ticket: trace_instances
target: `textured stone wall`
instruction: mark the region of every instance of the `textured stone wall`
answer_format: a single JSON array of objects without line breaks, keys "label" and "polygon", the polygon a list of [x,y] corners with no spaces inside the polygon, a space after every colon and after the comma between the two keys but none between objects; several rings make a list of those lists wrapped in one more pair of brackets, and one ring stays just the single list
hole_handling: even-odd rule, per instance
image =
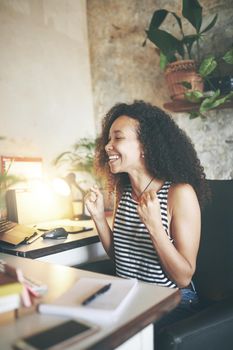
[{"label": "textured stone wall", "polygon": [[[181,0],[175,0],[168,1],[156,0],[87,0],[87,12],[93,89],[95,115],[98,131],[100,127],[100,121],[108,109],[117,102],[131,102],[135,99],[143,99],[161,107],[169,100],[168,93],[163,74],[159,67],[159,58],[155,52],[155,47],[149,41],[145,47],[141,46],[145,38],[145,30],[149,23],[154,10],[164,8],[178,12],[181,8]],[[191,137],[208,177],[214,179],[233,178],[233,120],[232,115],[233,109],[224,109],[210,112],[205,120],[198,119],[190,120],[187,114],[173,114],[174,119],[187,133]],[[231,0],[201,0],[207,23],[213,18],[214,14],[218,12],[218,22],[202,44],[202,55],[212,53],[220,56],[230,45],[232,41],[233,23],[233,4]],[[176,23],[170,23],[170,29],[174,35],[176,31]]]}]

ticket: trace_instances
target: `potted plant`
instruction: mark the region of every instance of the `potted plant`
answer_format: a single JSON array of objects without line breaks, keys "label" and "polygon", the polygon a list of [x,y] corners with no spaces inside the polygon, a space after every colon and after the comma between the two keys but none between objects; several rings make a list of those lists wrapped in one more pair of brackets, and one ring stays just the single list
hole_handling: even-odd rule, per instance
[{"label": "potted plant", "polygon": [[[219,62],[215,59],[214,55],[204,59],[200,66],[198,72],[202,78],[208,82],[208,87],[207,92],[199,91],[200,90],[186,91],[184,94],[186,99],[191,102],[197,104],[198,108],[190,112],[190,118],[195,118],[199,116],[201,117],[205,117],[205,112],[215,108],[231,100],[233,96],[232,86],[230,86],[226,89],[221,89],[222,86],[214,85],[212,80],[209,77],[214,71],[217,67]],[[219,59],[229,64],[233,64],[233,48],[226,52],[224,56]],[[188,82],[181,82],[185,89],[190,90],[190,86]],[[219,80],[221,78],[215,78],[215,80]]]},{"label": "potted plant", "polygon": [[12,186],[18,182],[21,181],[20,179],[13,175],[8,174],[8,170],[1,173],[0,174],[0,219],[5,219],[7,215],[6,204],[6,191]]},{"label": "potted plant", "polygon": [[[58,155],[53,161],[53,165],[58,166],[65,166],[67,173],[65,177],[66,182],[69,184],[71,190],[71,194],[74,214],[76,218],[83,220],[89,219],[91,217],[87,214],[86,216],[84,199],[86,193],[85,189],[82,183],[87,182],[85,175],[85,180],[81,180],[81,175],[79,180],[77,180],[76,173],[81,172],[92,175],[90,176],[94,178],[94,161],[95,143],[95,139],[83,137],[71,146],[70,150],[65,151]],[[81,194],[81,213],[78,213],[80,210],[79,206],[80,200],[78,199]],[[79,190],[77,195],[76,190]]]},{"label": "potted plant", "polygon": [[[200,61],[200,41],[205,34],[214,26],[217,20],[217,14],[203,29],[202,27],[203,19],[201,6],[197,0],[182,0],[182,17],[175,13],[164,9],[156,10],[153,15],[149,25],[149,29],[146,30],[147,38],[154,44],[155,44],[160,55],[160,67],[165,70],[165,77],[168,84],[168,88],[172,99],[184,99],[185,88],[181,83],[185,81],[190,83],[190,91],[195,90],[203,91],[203,81],[201,76],[196,72],[197,63],[194,59],[194,46],[196,51],[197,61]],[[164,22],[168,15],[174,17],[180,31],[180,37],[178,38],[174,36],[164,29]],[[188,21],[191,26],[195,31],[191,34],[185,34],[183,23],[184,19]],[[145,39],[144,46],[146,41]]]},{"label": "potted plant", "polygon": [[[66,176],[66,181],[70,184],[71,188],[77,188],[81,194],[82,200],[82,215],[78,217],[86,218],[85,217],[84,197],[86,193],[85,184],[84,184],[94,180],[102,190],[104,194],[105,204],[105,210],[112,212],[112,198],[110,194],[103,190],[104,185],[103,182],[104,182],[102,178],[97,177],[94,167],[95,157],[95,153],[96,139],[84,137],[79,139],[76,143],[71,146],[70,150],[65,151],[60,154],[56,158],[52,163],[56,166],[66,166],[66,171],[70,172]],[[76,173],[81,172],[85,174],[85,180],[81,180],[77,181]],[[87,180],[87,174],[89,174],[91,178],[90,181]],[[73,198],[73,202],[77,202],[77,200]]]},{"label": "potted plant", "polygon": [[90,173],[94,177],[94,163],[95,143],[95,139],[91,138],[84,137],[79,140],[71,146],[70,150],[65,151],[58,155],[53,162],[54,166],[59,166],[63,164],[67,166],[68,171],[75,172],[85,172]]},{"label": "potted plant", "polygon": [[[0,174],[0,219],[5,219],[7,215],[6,204],[6,191],[11,187],[17,183],[24,180],[24,179],[14,175],[10,174],[9,173],[11,165],[12,164],[10,164],[7,169],[1,169]],[[0,140],[4,140],[5,138],[0,136]]]},{"label": "potted plant", "polygon": [[92,178],[99,186],[102,190],[104,195],[105,205],[105,210],[111,212],[112,212],[112,206],[113,206],[111,193],[109,195],[108,191],[104,191],[104,180],[96,176],[94,168],[96,139],[92,138],[88,138],[84,137],[79,140],[73,145],[71,146],[70,150],[63,152],[59,155],[56,158],[52,163],[56,166],[60,166],[65,165],[69,173],[66,177],[67,180],[70,185],[77,188],[81,192],[82,198],[82,217],[85,217],[84,210],[85,212],[84,203],[84,198],[86,191],[82,185],[80,186],[81,183],[84,183],[84,181],[77,181],[76,178],[75,173],[82,172],[90,174]]}]

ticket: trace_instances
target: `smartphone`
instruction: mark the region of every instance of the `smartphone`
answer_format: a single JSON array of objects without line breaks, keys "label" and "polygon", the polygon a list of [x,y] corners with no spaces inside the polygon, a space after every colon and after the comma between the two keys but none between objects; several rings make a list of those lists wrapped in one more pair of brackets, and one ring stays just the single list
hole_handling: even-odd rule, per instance
[{"label": "smartphone", "polygon": [[88,231],[93,230],[93,227],[87,227],[77,226],[73,225],[75,226],[64,226],[65,230],[70,234],[75,233],[79,233]]},{"label": "smartphone", "polygon": [[14,350],[59,350],[64,349],[74,343],[76,343],[85,337],[93,334],[99,330],[99,327],[88,323],[75,320],[69,320],[58,325],[31,335],[18,340],[13,345]]}]

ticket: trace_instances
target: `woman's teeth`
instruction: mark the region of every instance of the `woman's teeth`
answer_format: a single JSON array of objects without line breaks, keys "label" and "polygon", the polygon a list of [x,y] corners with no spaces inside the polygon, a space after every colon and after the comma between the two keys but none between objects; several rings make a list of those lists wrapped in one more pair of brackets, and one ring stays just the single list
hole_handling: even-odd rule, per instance
[{"label": "woman's teeth", "polygon": [[118,155],[110,155],[109,158],[110,163],[111,162],[116,160],[120,158],[119,157]]}]

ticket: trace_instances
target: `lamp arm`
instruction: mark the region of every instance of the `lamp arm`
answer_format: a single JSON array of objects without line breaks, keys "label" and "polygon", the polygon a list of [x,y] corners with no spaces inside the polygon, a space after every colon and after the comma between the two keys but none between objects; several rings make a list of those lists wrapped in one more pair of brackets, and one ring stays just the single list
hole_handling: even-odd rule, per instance
[{"label": "lamp arm", "polygon": [[81,192],[82,196],[85,196],[86,192],[76,181],[74,184],[74,186]]},{"label": "lamp arm", "polygon": [[80,192],[82,196],[82,215],[81,215],[78,217],[82,220],[85,220],[90,219],[90,216],[86,215],[85,212],[85,202],[84,200],[86,192],[78,183],[76,180],[75,174],[73,173],[69,173],[66,177],[66,181],[68,182],[70,186],[72,185],[77,188]]},{"label": "lamp arm", "polygon": [[82,215],[85,215],[85,203],[84,199],[85,197],[86,191],[82,189],[80,185],[76,182],[74,183],[76,184],[74,184],[77,189],[81,192],[82,198]]}]

